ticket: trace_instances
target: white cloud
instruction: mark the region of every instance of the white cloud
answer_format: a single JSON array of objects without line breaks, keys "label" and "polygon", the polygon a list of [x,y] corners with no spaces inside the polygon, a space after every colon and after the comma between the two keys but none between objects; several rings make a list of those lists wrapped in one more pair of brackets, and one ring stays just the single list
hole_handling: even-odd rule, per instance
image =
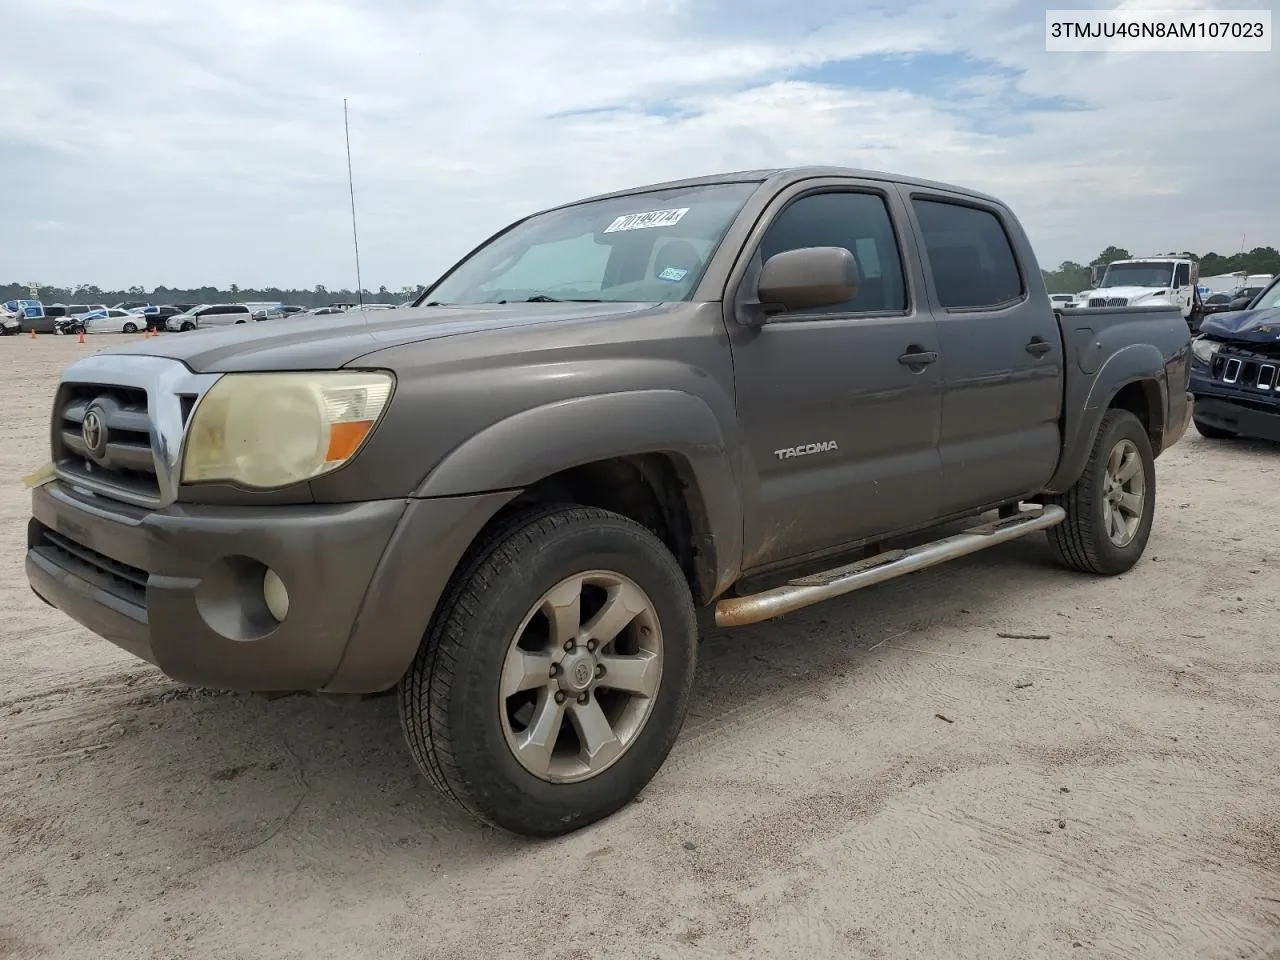
[{"label": "white cloud", "polygon": [[[885,169],[975,186],[1006,198],[1020,214],[1045,265],[1086,258],[1113,241],[1137,251],[1235,249],[1243,232],[1254,242],[1280,244],[1280,188],[1272,173],[1280,137],[1269,100],[1280,78],[1274,54],[1074,55],[1043,52],[1044,8],[1013,0],[855,9],[831,0],[794,3],[675,0],[448,0],[428,8],[404,0],[0,0],[9,52],[0,62],[0,257],[8,272],[59,282],[88,276],[101,284],[346,285],[352,278],[341,98],[349,96],[365,282],[375,287],[429,280],[479,239],[530,209],[622,186],[731,169],[817,162]],[[861,64],[881,63],[885,54],[969,56],[999,63],[1000,69],[932,80],[937,59],[889,84]],[[1072,113],[1050,108],[1054,97],[1082,106]]]}]

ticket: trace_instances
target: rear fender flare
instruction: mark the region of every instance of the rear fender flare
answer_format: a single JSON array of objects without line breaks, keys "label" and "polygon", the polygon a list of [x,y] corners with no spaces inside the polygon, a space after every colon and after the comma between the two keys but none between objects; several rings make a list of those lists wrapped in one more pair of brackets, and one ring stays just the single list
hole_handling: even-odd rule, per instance
[{"label": "rear fender flare", "polygon": [[[1103,418],[1120,391],[1134,382],[1148,384],[1148,402],[1151,433],[1155,439],[1164,435],[1168,402],[1164,358],[1156,347],[1150,344],[1131,344],[1118,350],[1105,360],[1093,378],[1086,396],[1077,408],[1075,398],[1067,397],[1063,453],[1057,470],[1045,488],[1048,493],[1063,493],[1076,483],[1083,473]],[[1069,412],[1074,408],[1080,411],[1073,420]]]},{"label": "rear fender flare", "polygon": [[596,461],[645,454],[672,454],[688,487],[685,494],[697,549],[711,561],[703,590],[718,596],[737,578],[742,555],[742,513],[737,480],[722,427],[711,407],[703,399],[681,391],[660,389],[594,395],[564,400],[526,410],[486,427],[454,449],[432,469],[413,496],[442,497],[524,488],[562,471]]}]

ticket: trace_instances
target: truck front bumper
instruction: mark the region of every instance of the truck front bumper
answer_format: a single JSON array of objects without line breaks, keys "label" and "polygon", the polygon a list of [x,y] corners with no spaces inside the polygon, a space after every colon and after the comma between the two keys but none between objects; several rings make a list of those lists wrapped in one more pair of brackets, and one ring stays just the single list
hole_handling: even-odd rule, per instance
[{"label": "truck front bumper", "polygon": [[[184,682],[231,690],[375,692],[394,686],[412,659],[434,608],[456,564],[477,532],[516,492],[424,500],[408,499],[346,504],[237,507],[176,504],[158,511],[142,510],[89,494],[56,480],[34,489],[25,570],[36,595],[99,635]],[[288,591],[288,612],[280,622],[271,614],[264,595],[264,576],[273,570]]]}]

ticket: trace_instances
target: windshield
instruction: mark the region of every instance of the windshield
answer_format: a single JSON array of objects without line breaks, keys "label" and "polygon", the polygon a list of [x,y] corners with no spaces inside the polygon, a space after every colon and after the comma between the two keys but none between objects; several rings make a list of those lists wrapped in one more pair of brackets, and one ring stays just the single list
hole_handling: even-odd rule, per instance
[{"label": "windshield", "polygon": [[1280,308],[1280,280],[1278,280],[1270,286],[1253,307],[1255,309],[1271,309]]},{"label": "windshield", "polygon": [[1108,266],[1100,287],[1112,287],[1131,286],[1157,288],[1165,288],[1172,285],[1174,268],[1172,263],[1116,263]]},{"label": "windshield", "polygon": [[469,257],[425,296],[431,304],[471,304],[539,300],[570,300],[630,302],[687,300],[732,221],[759,184],[737,183],[662,190],[579,204],[534,216],[507,231]]}]

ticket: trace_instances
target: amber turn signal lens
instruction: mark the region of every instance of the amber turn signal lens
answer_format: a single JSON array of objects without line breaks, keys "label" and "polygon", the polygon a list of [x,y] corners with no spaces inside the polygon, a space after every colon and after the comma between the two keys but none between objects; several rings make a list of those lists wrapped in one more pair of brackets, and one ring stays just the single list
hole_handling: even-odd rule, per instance
[{"label": "amber turn signal lens", "polygon": [[336,422],[330,426],[330,439],[325,462],[342,462],[354,455],[374,425],[374,420]]}]

